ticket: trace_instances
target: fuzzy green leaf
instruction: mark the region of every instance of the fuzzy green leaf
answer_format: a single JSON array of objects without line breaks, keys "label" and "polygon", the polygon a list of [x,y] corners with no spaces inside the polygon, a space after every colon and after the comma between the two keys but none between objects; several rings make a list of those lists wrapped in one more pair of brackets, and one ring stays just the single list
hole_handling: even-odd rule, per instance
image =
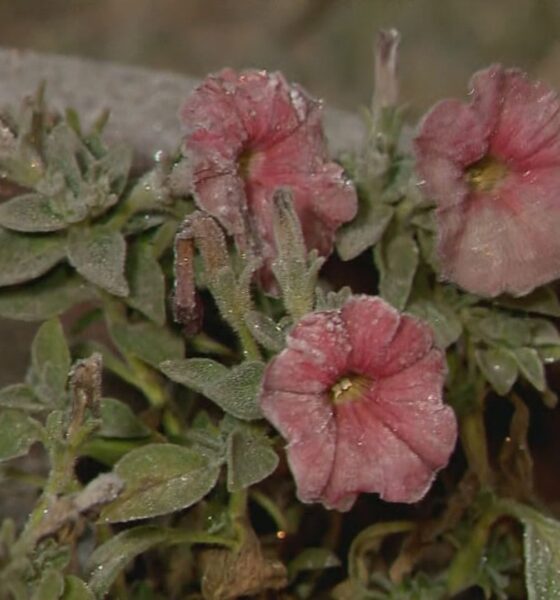
[{"label": "fuzzy green leaf", "polygon": [[246,488],[261,481],[270,475],[276,468],[278,464],[278,457],[272,448],[268,439],[263,433],[247,425],[240,425],[229,434],[227,441],[227,462],[228,466],[227,479],[227,488],[231,492]]},{"label": "fuzzy green leaf", "polygon": [[63,594],[64,588],[64,580],[61,573],[52,569],[51,569],[44,572],[36,589],[32,597],[32,600],[59,600]]},{"label": "fuzzy green leaf", "polygon": [[556,317],[560,317],[560,302],[556,293],[552,287],[548,286],[544,286],[539,288],[527,295],[519,298],[515,298],[508,296],[499,297],[496,302],[501,305],[518,310],[532,313],[536,313]]},{"label": "fuzzy green leaf", "polygon": [[52,232],[64,229],[67,225],[65,219],[53,209],[51,199],[39,194],[31,193],[16,197],[6,202],[0,204],[0,225],[9,229],[22,232]]},{"label": "fuzzy green leaf", "polygon": [[219,464],[211,463],[208,458],[186,447],[170,444],[151,444],[131,451],[115,465],[114,472],[125,482],[125,490],[114,502],[106,506],[102,512],[101,519],[107,522],[119,522],[152,517],[169,513],[186,508],[197,502],[207,494],[216,484],[220,468]]},{"label": "fuzzy green leaf", "polygon": [[108,177],[111,189],[114,193],[119,194],[123,191],[126,185],[132,163],[132,152],[130,146],[126,144],[117,144],[109,148],[105,155],[101,158],[96,166],[103,173]]},{"label": "fuzzy green leaf", "polygon": [[64,592],[60,600],[95,600],[95,597],[93,593],[83,581],[77,577],[72,575],[67,575],[65,578]]},{"label": "fuzzy green leaf", "polygon": [[537,350],[526,347],[512,349],[512,352],[519,369],[525,378],[538,390],[543,393],[546,388],[546,381],[544,368]]},{"label": "fuzzy green leaf", "polygon": [[89,299],[92,295],[91,291],[82,279],[74,275],[69,275],[65,269],[61,267],[37,281],[21,286],[5,288],[0,290],[0,316],[7,318],[26,321],[41,321],[59,315],[74,305]]},{"label": "fuzzy green leaf", "polygon": [[0,287],[22,283],[34,279],[47,272],[65,257],[65,238],[56,234],[48,235],[41,234],[27,235],[6,230],[0,228]]},{"label": "fuzzy green leaf", "polygon": [[124,275],[126,251],[126,241],[120,232],[99,227],[91,229],[77,229],[70,232],[67,250],[69,261],[84,278],[98,286],[117,296],[127,296],[129,292],[128,285]]},{"label": "fuzzy green leaf", "polygon": [[80,150],[84,150],[83,146],[76,134],[66,123],[62,121],[54,127],[47,139],[45,151],[47,163],[52,171],[61,173],[64,177],[68,185],[77,196],[82,178],[81,171],[77,160],[76,155]]},{"label": "fuzzy green leaf", "polygon": [[102,424],[96,435],[109,438],[140,438],[150,436],[150,429],[145,426],[136,416],[128,405],[118,400],[111,398],[103,398],[101,401],[101,416]]},{"label": "fuzzy green leaf", "polygon": [[214,402],[227,413],[242,420],[254,420],[262,417],[257,398],[264,367],[263,363],[256,361],[248,361],[228,371],[223,365],[207,359],[189,359],[177,361],[166,361],[160,365],[160,369],[172,380],[201,393]]},{"label": "fuzzy green leaf", "polygon": [[55,406],[60,404],[65,398],[66,383],[71,364],[71,358],[62,327],[58,319],[54,318],[44,323],[39,329],[33,341],[31,349],[31,368],[29,380],[39,398],[47,404]]},{"label": "fuzzy green leaf", "polygon": [[130,289],[130,293],[127,299],[128,304],[142,313],[157,324],[163,326],[166,320],[165,305],[165,282],[163,272],[159,263],[154,256],[151,244],[144,241],[139,241],[129,247],[127,259],[126,271]]},{"label": "fuzzy green leaf", "polygon": [[436,342],[440,347],[445,349],[458,340],[462,332],[462,325],[460,320],[454,311],[446,305],[422,299],[418,299],[410,303],[406,308],[408,312],[426,321],[431,325],[435,335]]},{"label": "fuzzy green leaf", "polygon": [[7,408],[18,409],[27,412],[37,412],[45,410],[45,405],[41,404],[30,386],[25,384],[13,384],[15,385],[10,385],[0,390],[0,407]]},{"label": "fuzzy green leaf", "polygon": [[167,531],[161,527],[153,525],[146,525],[137,527],[124,531],[113,537],[97,548],[91,556],[89,564],[92,573],[89,582],[89,586],[97,598],[104,598],[109,591],[112,584],[120,573],[130,561],[152,547],[166,541]]},{"label": "fuzzy green leaf", "polygon": [[336,240],[336,245],[338,253],[343,261],[347,261],[356,257],[370,247],[375,245],[379,241],[392,218],[395,210],[387,204],[376,201],[369,200],[361,201],[356,218],[351,222],[345,225],[338,230]]},{"label": "fuzzy green leaf", "polygon": [[509,352],[501,348],[491,348],[486,350],[477,350],[476,355],[476,360],[484,376],[492,386],[497,393],[501,395],[506,395],[514,384],[518,374],[517,364],[515,360]]},{"label": "fuzzy green leaf", "polygon": [[245,317],[246,322],[254,338],[266,349],[276,352],[280,351],[285,345],[284,333],[280,327],[268,316],[262,313],[255,311],[249,311]]},{"label": "fuzzy green leaf", "polygon": [[314,548],[310,547],[305,549],[296,556],[288,565],[288,575],[290,582],[301,572],[313,570],[321,570],[339,567],[341,564],[337,556],[329,549],[320,547]]},{"label": "fuzzy green leaf", "polygon": [[29,448],[39,437],[39,424],[32,419],[22,411],[9,409],[0,409],[0,461],[6,460],[27,454]]},{"label": "fuzzy green leaf", "polygon": [[412,235],[406,232],[398,232],[382,240],[375,248],[375,259],[380,275],[379,289],[380,295],[397,309],[403,310],[406,305],[412,286],[419,260],[419,251]]}]

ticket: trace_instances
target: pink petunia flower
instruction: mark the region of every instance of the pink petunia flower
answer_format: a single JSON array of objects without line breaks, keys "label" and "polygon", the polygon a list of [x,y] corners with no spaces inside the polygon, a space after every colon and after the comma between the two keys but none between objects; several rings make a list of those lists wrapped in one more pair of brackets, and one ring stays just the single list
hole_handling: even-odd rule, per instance
[{"label": "pink petunia flower", "polygon": [[193,193],[199,206],[219,220],[229,233],[234,235],[242,248],[252,244],[255,252],[263,259],[270,289],[270,266],[275,255],[272,221],[272,195],[278,187],[291,187],[295,209],[299,217],[308,250],[317,249],[320,255],[327,256],[332,250],[335,232],[340,225],[352,219],[357,212],[357,196],[353,185],[344,175],[341,167],[328,159],[327,149],[321,123],[321,104],[311,98],[298,86],[288,84],[281,74],[252,70],[240,73],[227,69],[207,78],[194,92],[183,106],[181,114],[186,130],[185,149],[191,163]]},{"label": "pink petunia flower", "polygon": [[311,313],[302,318],[288,336],[286,349],[272,360],[265,371],[260,400],[263,413],[287,440],[287,457],[297,485],[298,496],[302,502],[321,502],[327,507],[345,511],[351,508],[360,492],[377,492],[384,500],[398,502],[415,502],[425,495],[439,469],[446,465],[456,442],[457,431],[456,420],[452,409],[442,403],[442,388],[446,370],[443,351],[435,347],[431,329],[418,319],[400,313],[378,297],[354,296],[339,310]]},{"label": "pink petunia flower", "polygon": [[425,182],[427,192],[437,203],[438,240],[437,244],[442,276],[477,294],[492,297],[504,292],[521,296],[560,276],[560,101],[557,95],[542,82],[530,82],[522,72],[497,65],[476,73],[471,80],[472,94],[469,104],[452,99],[440,101],[424,118],[415,141],[418,171]]}]

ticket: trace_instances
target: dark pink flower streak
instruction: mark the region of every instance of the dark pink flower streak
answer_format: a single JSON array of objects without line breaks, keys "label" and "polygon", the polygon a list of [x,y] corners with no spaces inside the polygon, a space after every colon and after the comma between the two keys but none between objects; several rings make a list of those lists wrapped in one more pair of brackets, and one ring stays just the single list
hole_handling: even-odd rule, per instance
[{"label": "dark pink flower streak", "polygon": [[281,74],[253,70],[239,73],[227,68],[216,75],[210,76],[195,90],[182,109],[182,119],[186,127],[185,150],[191,162],[193,192],[198,205],[218,219],[230,234],[234,235],[242,246],[249,244],[248,231],[253,235],[257,253],[264,259],[265,273],[269,273],[270,265],[275,255],[272,224],[272,196],[277,187],[290,187],[293,194],[294,206],[300,220],[308,249],[317,249],[322,256],[331,254],[336,228],[354,217],[358,208],[355,187],[344,177],[342,167],[329,161],[321,121],[321,105],[298,87],[287,83]]},{"label": "dark pink flower streak", "polygon": [[399,502],[416,502],[427,492],[437,471],[446,465],[456,442],[457,428],[453,410],[442,403],[442,388],[446,370],[444,353],[435,347],[431,329],[416,318],[401,314],[378,297],[354,296],[340,309],[309,314],[300,320],[288,337],[286,349],[273,359],[266,370],[260,400],[263,413],[288,441],[287,457],[297,485],[298,496],[302,502],[321,502],[327,507],[345,511],[351,508],[360,492],[377,492],[385,500]]},{"label": "dark pink flower streak", "polygon": [[474,74],[471,82],[472,98],[468,104],[453,99],[441,101],[424,118],[415,142],[418,170],[425,183],[427,192],[437,202],[438,252],[443,276],[473,293],[492,297],[504,292],[521,295],[560,276],[560,101],[558,96],[542,82],[530,82],[521,71],[494,66]]}]

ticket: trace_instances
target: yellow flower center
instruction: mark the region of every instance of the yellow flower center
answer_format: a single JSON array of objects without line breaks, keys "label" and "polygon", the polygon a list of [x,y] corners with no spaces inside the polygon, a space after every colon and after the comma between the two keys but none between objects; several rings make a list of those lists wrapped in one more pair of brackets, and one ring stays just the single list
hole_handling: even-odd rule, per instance
[{"label": "yellow flower center", "polygon": [[245,150],[238,156],[238,174],[245,182],[249,177],[251,167],[251,163],[254,158],[256,154],[254,151],[249,150]]},{"label": "yellow flower center", "polygon": [[483,192],[490,192],[504,179],[508,172],[508,168],[504,163],[489,155],[487,155],[467,168],[466,178],[469,184],[474,191]]},{"label": "yellow flower center", "polygon": [[371,382],[367,377],[360,375],[352,374],[343,377],[334,384],[331,389],[331,394],[332,400],[335,405],[339,405],[351,401],[361,399],[370,386]]}]

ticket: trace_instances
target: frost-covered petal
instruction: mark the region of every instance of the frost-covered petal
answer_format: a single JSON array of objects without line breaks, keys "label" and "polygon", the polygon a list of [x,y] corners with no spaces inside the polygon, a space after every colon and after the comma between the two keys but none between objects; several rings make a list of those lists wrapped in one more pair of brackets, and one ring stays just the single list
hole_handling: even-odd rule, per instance
[{"label": "frost-covered petal", "polygon": [[280,432],[288,442],[286,449],[289,464],[297,485],[298,497],[304,502],[313,502],[319,500],[331,473],[334,456],[336,435],[334,419],[331,405],[323,395],[317,394],[304,395],[287,392],[265,390],[261,397],[261,407],[264,415]]}]

